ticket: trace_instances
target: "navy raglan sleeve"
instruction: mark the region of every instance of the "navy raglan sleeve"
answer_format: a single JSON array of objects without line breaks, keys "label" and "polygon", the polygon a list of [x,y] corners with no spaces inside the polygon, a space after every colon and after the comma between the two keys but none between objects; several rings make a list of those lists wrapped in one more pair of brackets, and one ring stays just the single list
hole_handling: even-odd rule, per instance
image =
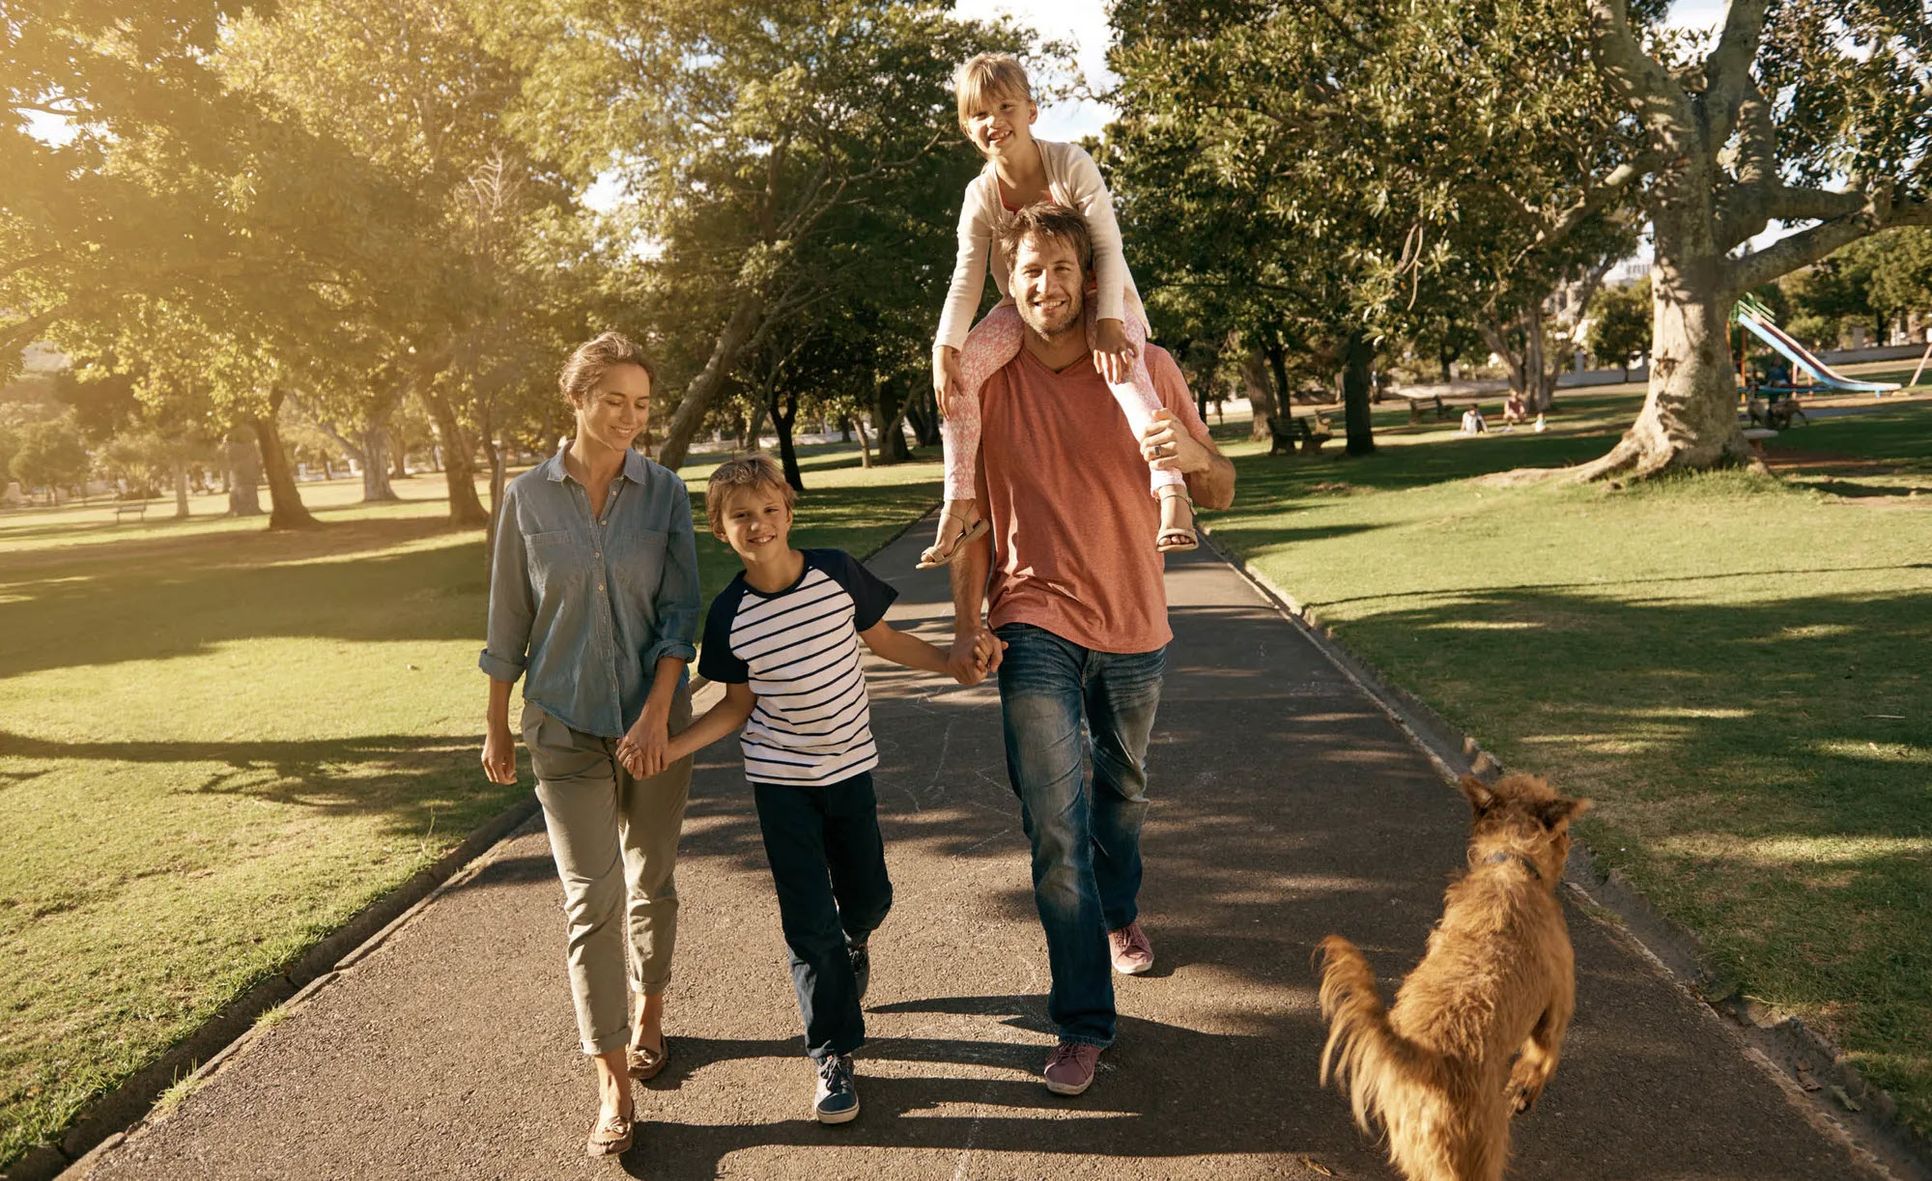
[{"label": "navy raglan sleeve", "polygon": [[746,663],[735,656],[730,647],[730,632],[744,592],[735,581],[713,600],[707,615],[698,663],[698,673],[708,680],[724,684],[742,684],[749,682],[749,669]]},{"label": "navy raglan sleeve", "polygon": [[855,607],[855,629],[862,632],[877,624],[897,597],[899,592],[842,550],[821,551],[825,572],[841,584],[853,600]]}]

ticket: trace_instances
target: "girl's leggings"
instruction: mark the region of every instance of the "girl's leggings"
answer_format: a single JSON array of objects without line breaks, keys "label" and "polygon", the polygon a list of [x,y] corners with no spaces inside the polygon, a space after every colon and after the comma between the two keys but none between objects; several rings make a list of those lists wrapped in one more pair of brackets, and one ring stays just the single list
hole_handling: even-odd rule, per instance
[{"label": "girl's leggings", "polygon": [[[975,472],[980,446],[981,420],[979,394],[984,382],[1018,355],[1026,329],[1010,297],[993,308],[969,333],[960,354],[961,388],[950,416],[942,423],[945,463],[945,499],[968,500],[975,499]],[[1137,316],[1125,317],[1125,335],[1135,348],[1136,356],[1128,382],[1108,385],[1127,420],[1136,441],[1162,404],[1145,363],[1146,329]],[[1180,472],[1150,468],[1150,489],[1158,496],[1160,488],[1184,483]],[[1091,350],[1095,338],[1095,306],[1090,300],[1084,314],[1087,340]]]}]

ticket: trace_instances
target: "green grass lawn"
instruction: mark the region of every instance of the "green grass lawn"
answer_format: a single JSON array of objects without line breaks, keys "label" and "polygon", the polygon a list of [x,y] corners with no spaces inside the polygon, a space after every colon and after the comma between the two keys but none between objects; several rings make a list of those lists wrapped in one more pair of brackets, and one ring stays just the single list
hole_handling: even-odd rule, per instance
[{"label": "green grass lawn", "polygon": [[[447,850],[529,787],[490,786],[476,768],[487,683],[475,665],[484,625],[486,584],[480,532],[448,529],[440,475],[399,481],[400,504],[359,507],[357,483],[304,484],[303,496],[326,524],[318,530],[269,534],[260,520],[221,520],[222,497],[197,498],[189,521],[171,522],[172,501],[154,506],[146,522],[115,524],[107,502],[0,513],[0,801],[8,809],[0,849],[0,1168],[65,1125],[80,1105],[155,1057],[221,1006]],[[861,471],[850,451],[808,457],[796,542],[867,552],[939,500],[937,462]],[[738,568],[734,556],[700,528],[701,581],[708,596]],[[708,464],[684,471],[700,499]]]},{"label": "green grass lawn", "polygon": [[1908,1122],[1932,1132],[1932,723],[1925,663],[1932,648],[1932,403],[1871,402],[1872,412],[1815,420],[1770,442],[1776,480],[1735,470],[1627,488],[1513,481],[1490,473],[1572,463],[1600,455],[1635,413],[1642,395],[1633,387],[1563,396],[1551,430],[1459,438],[1452,422],[1411,427],[1400,410],[1378,414],[1379,454],[1368,458],[1272,459],[1244,440],[1230,446],[1241,476],[1237,507],[1211,518],[1216,536],[1332,625],[1348,647],[1517,768],[1548,774],[1564,791],[1594,797],[1599,809],[1581,828],[1594,851],[1701,938],[1721,978],[1824,1029],[1899,1100]]}]

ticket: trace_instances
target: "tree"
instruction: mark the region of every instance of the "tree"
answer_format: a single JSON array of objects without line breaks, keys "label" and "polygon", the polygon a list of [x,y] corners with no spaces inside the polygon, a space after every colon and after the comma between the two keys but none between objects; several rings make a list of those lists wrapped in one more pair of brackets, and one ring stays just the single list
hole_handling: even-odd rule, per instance
[{"label": "tree", "polygon": [[[1547,236],[1545,219],[1523,194],[1569,191],[1578,172],[1602,159],[1616,138],[1617,114],[1588,76],[1549,68],[1547,58],[1562,32],[1585,32],[1572,8],[1552,0],[1512,4],[1507,21],[1487,7],[1432,0],[1398,6],[1341,2],[1289,6],[1246,0],[1203,7],[1170,0],[1130,0],[1114,10],[1121,41],[1110,60],[1121,77],[1121,119],[1109,129],[1134,250],[1154,253],[1150,302],[1160,316],[1186,301],[1240,331],[1267,355],[1279,396],[1286,396],[1286,357],[1299,355],[1340,370],[1350,454],[1373,450],[1368,411],[1371,367],[1382,343],[1445,321],[1489,326],[1497,350],[1515,361],[1514,381],[1541,399],[1555,381],[1542,302],[1561,284],[1599,274],[1630,238],[1630,229],[1601,203],[1585,209],[1560,239]],[[1196,311],[1184,334],[1212,336]]]},{"label": "tree", "polygon": [[[678,3],[505,0],[488,7],[494,44],[531,77],[515,124],[582,186],[610,172],[622,181],[630,198],[631,238],[653,244],[646,299],[671,311],[658,322],[675,326],[694,362],[676,367],[683,386],[658,452],[661,462],[676,467],[745,353],[791,321],[821,315],[838,277],[817,268],[840,225],[840,211],[920,208],[922,191],[949,191],[955,202],[973,163],[957,132],[948,80],[954,64],[978,49],[1021,40],[1009,31],[954,19],[939,9],[887,0],[684,0]],[[950,218],[917,226],[884,257],[870,251],[836,258],[838,267],[944,267],[950,256]]]},{"label": "tree", "polygon": [[[1733,0],[1708,52],[1656,32],[1662,5],[1634,5],[1628,0],[1592,0],[1591,56],[1642,132],[1642,145],[1614,168],[1593,176],[1591,189],[1576,207],[1584,211],[1628,193],[1651,219],[1656,253],[1650,386],[1642,413],[1613,450],[1577,473],[1585,479],[1752,462],[1734,413],[1735,392],[1726,343],[1730,313],[1737,296],[1890,226],[1932,224],[1926,192],[1925,128],[1932,113],[1932,22],[1918,5],[1845,4],[1836,0]],[[1733,253],[1775,222],[1812,224],[1755,253]],[[1567,213],[1552,223],[1552,234],[1564,231]]]},{"label": "tree", "polygon": [[19,432],[17,448],[10,461],[10,470],[25,490],[43,488],[47,490],[50,504],[57,504],[59,489],[75,487],[85,479],[90,463],[80,432],[69,417],[30,423]]},{"label": "tree", "polygon": [[1647,355],[1650,347],[1651,317],[1653,303],[1649,278],[1606,291],[1599,298],[1596,312],[1589,326],[1588,340],[1591,350],[1599,359],[1621,366],[1628,381],[1631,360]]},{"label": "tree", "polygon": [[1793,277],[1791,296],[1796,313],[1832,326],[1826,344],[1832,347],[1846,322],[1864,325],[1870,332],[1871,344],[1887,345],[1909,312],[1932,310],[1932,231],[1914,227],[1888,231],[1850,244]]},{"label": "tree", "polygon": [[554,371],[563,348],[557,310],[577,305],[596,255],[574,224],[581,216],[561,178],[533,157],[504,124],[524,80],[510,62],[489,48],[466,7],[432,0],[301,0],[238,21],[223,45],[224,76],[288,113],[312,134],[330,136],[409,197],[391,211],[404,219],[369,225],[348,247],[357,257],[379,252],[385,265],[342,293],[329,347],[304,350],[308,363],[295,365],[294,392],[362,461],[366,499],[387,496],[388,423],[407,394],[422,400],[442,446],[452,523],[481,526],[490,519],[475,491],[474,456],[479,440],[491,463],[493,489],[502,484],[498,434],[525,413],[505,400],[509,391],[530,389],[540,371]]}]

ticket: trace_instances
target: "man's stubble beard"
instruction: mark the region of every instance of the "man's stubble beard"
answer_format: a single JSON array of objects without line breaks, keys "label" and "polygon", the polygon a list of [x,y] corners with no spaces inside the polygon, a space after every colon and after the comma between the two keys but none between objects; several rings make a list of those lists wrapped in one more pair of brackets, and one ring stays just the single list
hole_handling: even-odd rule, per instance
[{"label": "man's stubble beard", "polygon": [[1037,313],[1029,302],[1016,301],[1016,307],[1023,322],[1029,331],[1042,342],[1048,345],[1059,343],[1072,333],[1080,330],[1084,314],[1084,293],[1076,290],[1068,299],[1068,320],[1056,330],[1050,332],[1036,319]]}]

